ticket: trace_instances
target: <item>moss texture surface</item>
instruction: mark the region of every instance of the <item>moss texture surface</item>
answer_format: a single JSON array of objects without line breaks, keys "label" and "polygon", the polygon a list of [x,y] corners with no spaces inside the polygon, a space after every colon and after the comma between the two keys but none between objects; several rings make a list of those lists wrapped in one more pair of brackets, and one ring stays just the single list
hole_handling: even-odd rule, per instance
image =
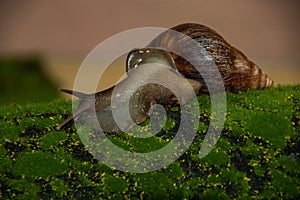
[{"label": "moss texture surface", "polygon": [[[149,173],[139,174],[120,172],[102,164],[89,153],[81,142],[74,126],[70,126],[60,131],[56,131],[55,127],[71,113],[71,102],[60,99],[54,100],[48,103],[18,105],[12,104],[0,107],[0,199],[7,199],[13,198],[20,199],[98,199],[102,198],[123,199],[181,199],[185,198],[218,199],[280,198],[289,199],[299,199],[300,181],[300,149],[299,145],[300,117],[300,85],[280,86],[264,90],[252,90],[235,94],[227,94],[228,107],[225,125],[222,134],[215,147],[205,158],[201,159],[197,156],[210,119],[210,103],[208,96],[198,96],[201,114],[197,136],[188,150],[176,161],[163,169]],[[145,148],[158,148],[168,142],[172,137],[176,119],[169,118],[168,123],[160,134],[148,139],[148,147],[131,138],[125,133],[117,135],[107,135],[113,142],[121,147],[128,148],[125,144],[131,143],[128,150],[145,151]]]}]

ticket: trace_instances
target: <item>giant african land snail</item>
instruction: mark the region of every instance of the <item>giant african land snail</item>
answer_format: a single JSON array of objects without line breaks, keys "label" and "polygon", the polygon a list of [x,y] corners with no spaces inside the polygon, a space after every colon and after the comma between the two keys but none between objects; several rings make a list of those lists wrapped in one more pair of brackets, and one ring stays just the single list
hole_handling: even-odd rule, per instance
[{"label": "giant african land snail", "polygon": [[[166,108],[178,103],[185,104],[195,97],[193,92],[185,90],[185,84],[187,80],[194,92],[199,94],[208,92],[205,81],[201,75],[190,62],[178,55],[172,52],[168,52],[164,50],[149,47],[178,45],[172,35],[165,32],[154,39],[147,47],[133,50],[127,55],[126,70],[129,73],[133,68],[137,70],[127,78],[118,84],[118,92],[113,92],[115,86],[104,91],[89,95],[78,92],[63,89],[64,92],[75,95],[81,99],[80,104],[75,112],[61,124],[56,129],[60,129],[74,118],[79,117],[81,114],[94,108],[97,114],[102,129],[107,132],[116,132],[129,130],[133,125],[145,121],[151,111],[151,106],[155,104],[160,104]],[[274,83],[262,71],[258,66],[251,61],[240,51],[224,40],[225,39],[213,30],[203,25],[191,23],[185,23],[170,29],[188,36],[200,44],[212,58],[222,78],[226,91],[234,92],[242,90],[271,87]],[[154,78],[161,81],[169,82],[169,85],[174,85],[174,90],[177,89],[180,95],[175,97],[173,93],[167,88],[159,84],[146,84],[134,91],[130,101],[129,108],[131,117],[133,121],[127,122],[126,112],[122,109],[122,99],[128,94],[127,90],[132,90],[136,80],[141,80],[140,75],[146,80]],[[122,129],[118,127],[113,118],[111,110],[119,108],[118,112],[124,120],[124,125]],[[114,108],[110,105],[113,94],[118,94],[119,102],[116,103],[120,106]]]}]

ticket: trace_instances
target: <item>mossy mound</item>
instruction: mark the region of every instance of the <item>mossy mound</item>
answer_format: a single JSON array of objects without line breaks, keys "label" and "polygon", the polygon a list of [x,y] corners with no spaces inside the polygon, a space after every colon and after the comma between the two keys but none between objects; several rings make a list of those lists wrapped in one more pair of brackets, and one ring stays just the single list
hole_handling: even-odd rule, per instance
[{"label": "mossy mound", "polygon": [[[221,136],[213,150],[203,160],[197,156],[210,119],[210,103],[208,96],[198,96],[201,114],[197,136],[188,150],[176,161],[161,170],[140,174],[121,172],[104,165],[94,158],[86,149],[81,142],[73,125],[60,131],[55,130],[56,125],[61,122],[71,113],[71,103],[60,99],[55,100],[49,103],[29,104],[22,106],[14,104],[0,107],[0,199],[12,198],[23,199],[102,199],[112,198],[117,199],[185,199],[242,199],[255,198],[272,199],[276,198],[293,199],[299,199],[300,179],[300,142],[299,138],[300,126],[300,85],[292,86],[278,86],[270,89],[260,90],[253,90],[227,95],[227,113],[225,125]],[[174,125],[174,119],[170,118],[162,133],[148,140],[148,147],[158,148],[168,140],[164,134],[172,136],[172,132]],[[117,135],[107,135],[113,142],[121,147],[131,141],[131,148],[142,152],[146,147],[124,133]]]},{"label": "mossy mound", "polygon": [[46,102],[50,99],[54,99],[59,97],[58,89],[53,84],[47,77],[42,69],[42,60],[38,57],[11,58],[4,58],[0,57],[0,104],[8,104],[12,102],[19,104],[25,104],[35,102]]}]

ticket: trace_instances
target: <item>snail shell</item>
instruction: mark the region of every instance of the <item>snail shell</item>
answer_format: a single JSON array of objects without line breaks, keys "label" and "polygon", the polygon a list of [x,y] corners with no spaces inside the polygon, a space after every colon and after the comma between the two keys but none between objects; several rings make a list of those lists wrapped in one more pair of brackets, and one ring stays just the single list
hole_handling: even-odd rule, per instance
[{"label": "snail shell", "polygon": [[[198,42],[206,51],[211,56],[219,71],[223,80],[226,91],[236,92],[241,90],[265,88],[273,85],[273,83],[265,73],[254,63],[250,60],[239,50],[231,45],[220,35],[215,31],[208,27],[200,24],[190,23],[186,23],[175,26],[171,29],[187,36]],[[195,67],[182,57],[171,52],[173,58],[177,69],[181,74],[187,78],[193,79],[199,81],[204,86],[200,92],[207,92],[206,84],[199,72],[195,68]],[[189,51],[189,49],[178,46],[183,44],[177,40],[176,36],[169,31],[165,31],[148,44],[148,47],[170,48],[171,47],[174,49],[181,48],[181,51]]]}]

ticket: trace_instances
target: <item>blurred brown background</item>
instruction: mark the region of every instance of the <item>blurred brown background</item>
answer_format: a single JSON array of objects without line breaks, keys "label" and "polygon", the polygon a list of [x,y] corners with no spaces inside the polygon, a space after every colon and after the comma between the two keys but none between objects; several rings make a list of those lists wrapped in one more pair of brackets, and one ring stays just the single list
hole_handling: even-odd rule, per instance
[{"label": "blurred brown background", "polygon": [[[161,27],[170,27],[185,22],[194,22],[206,25],[214,29],[218,32],[234,46],[241,50],[256,63],[278,83],[300,83],[300,50],[299,1],[295,0],[284,1],[280,0],[243,0],[229,0],[225,1],[209,0],[135,0],[121,1],[113,0],[107,1],[103,0],[81,1],[77,0],[67,1],[49,0],[5,1],[1,0],[0,5],[0,56],[26,56],[37,55],[42,56],[46,73],[50,75],[53,81],[61,87],[72,88],[74,76],[84,58],[98,43],[115,34],[133,28],[148,26]],[[116,67],[111,75],[120,73],[123,69]],[[112,84],[110,77],[107,84]]]}]

